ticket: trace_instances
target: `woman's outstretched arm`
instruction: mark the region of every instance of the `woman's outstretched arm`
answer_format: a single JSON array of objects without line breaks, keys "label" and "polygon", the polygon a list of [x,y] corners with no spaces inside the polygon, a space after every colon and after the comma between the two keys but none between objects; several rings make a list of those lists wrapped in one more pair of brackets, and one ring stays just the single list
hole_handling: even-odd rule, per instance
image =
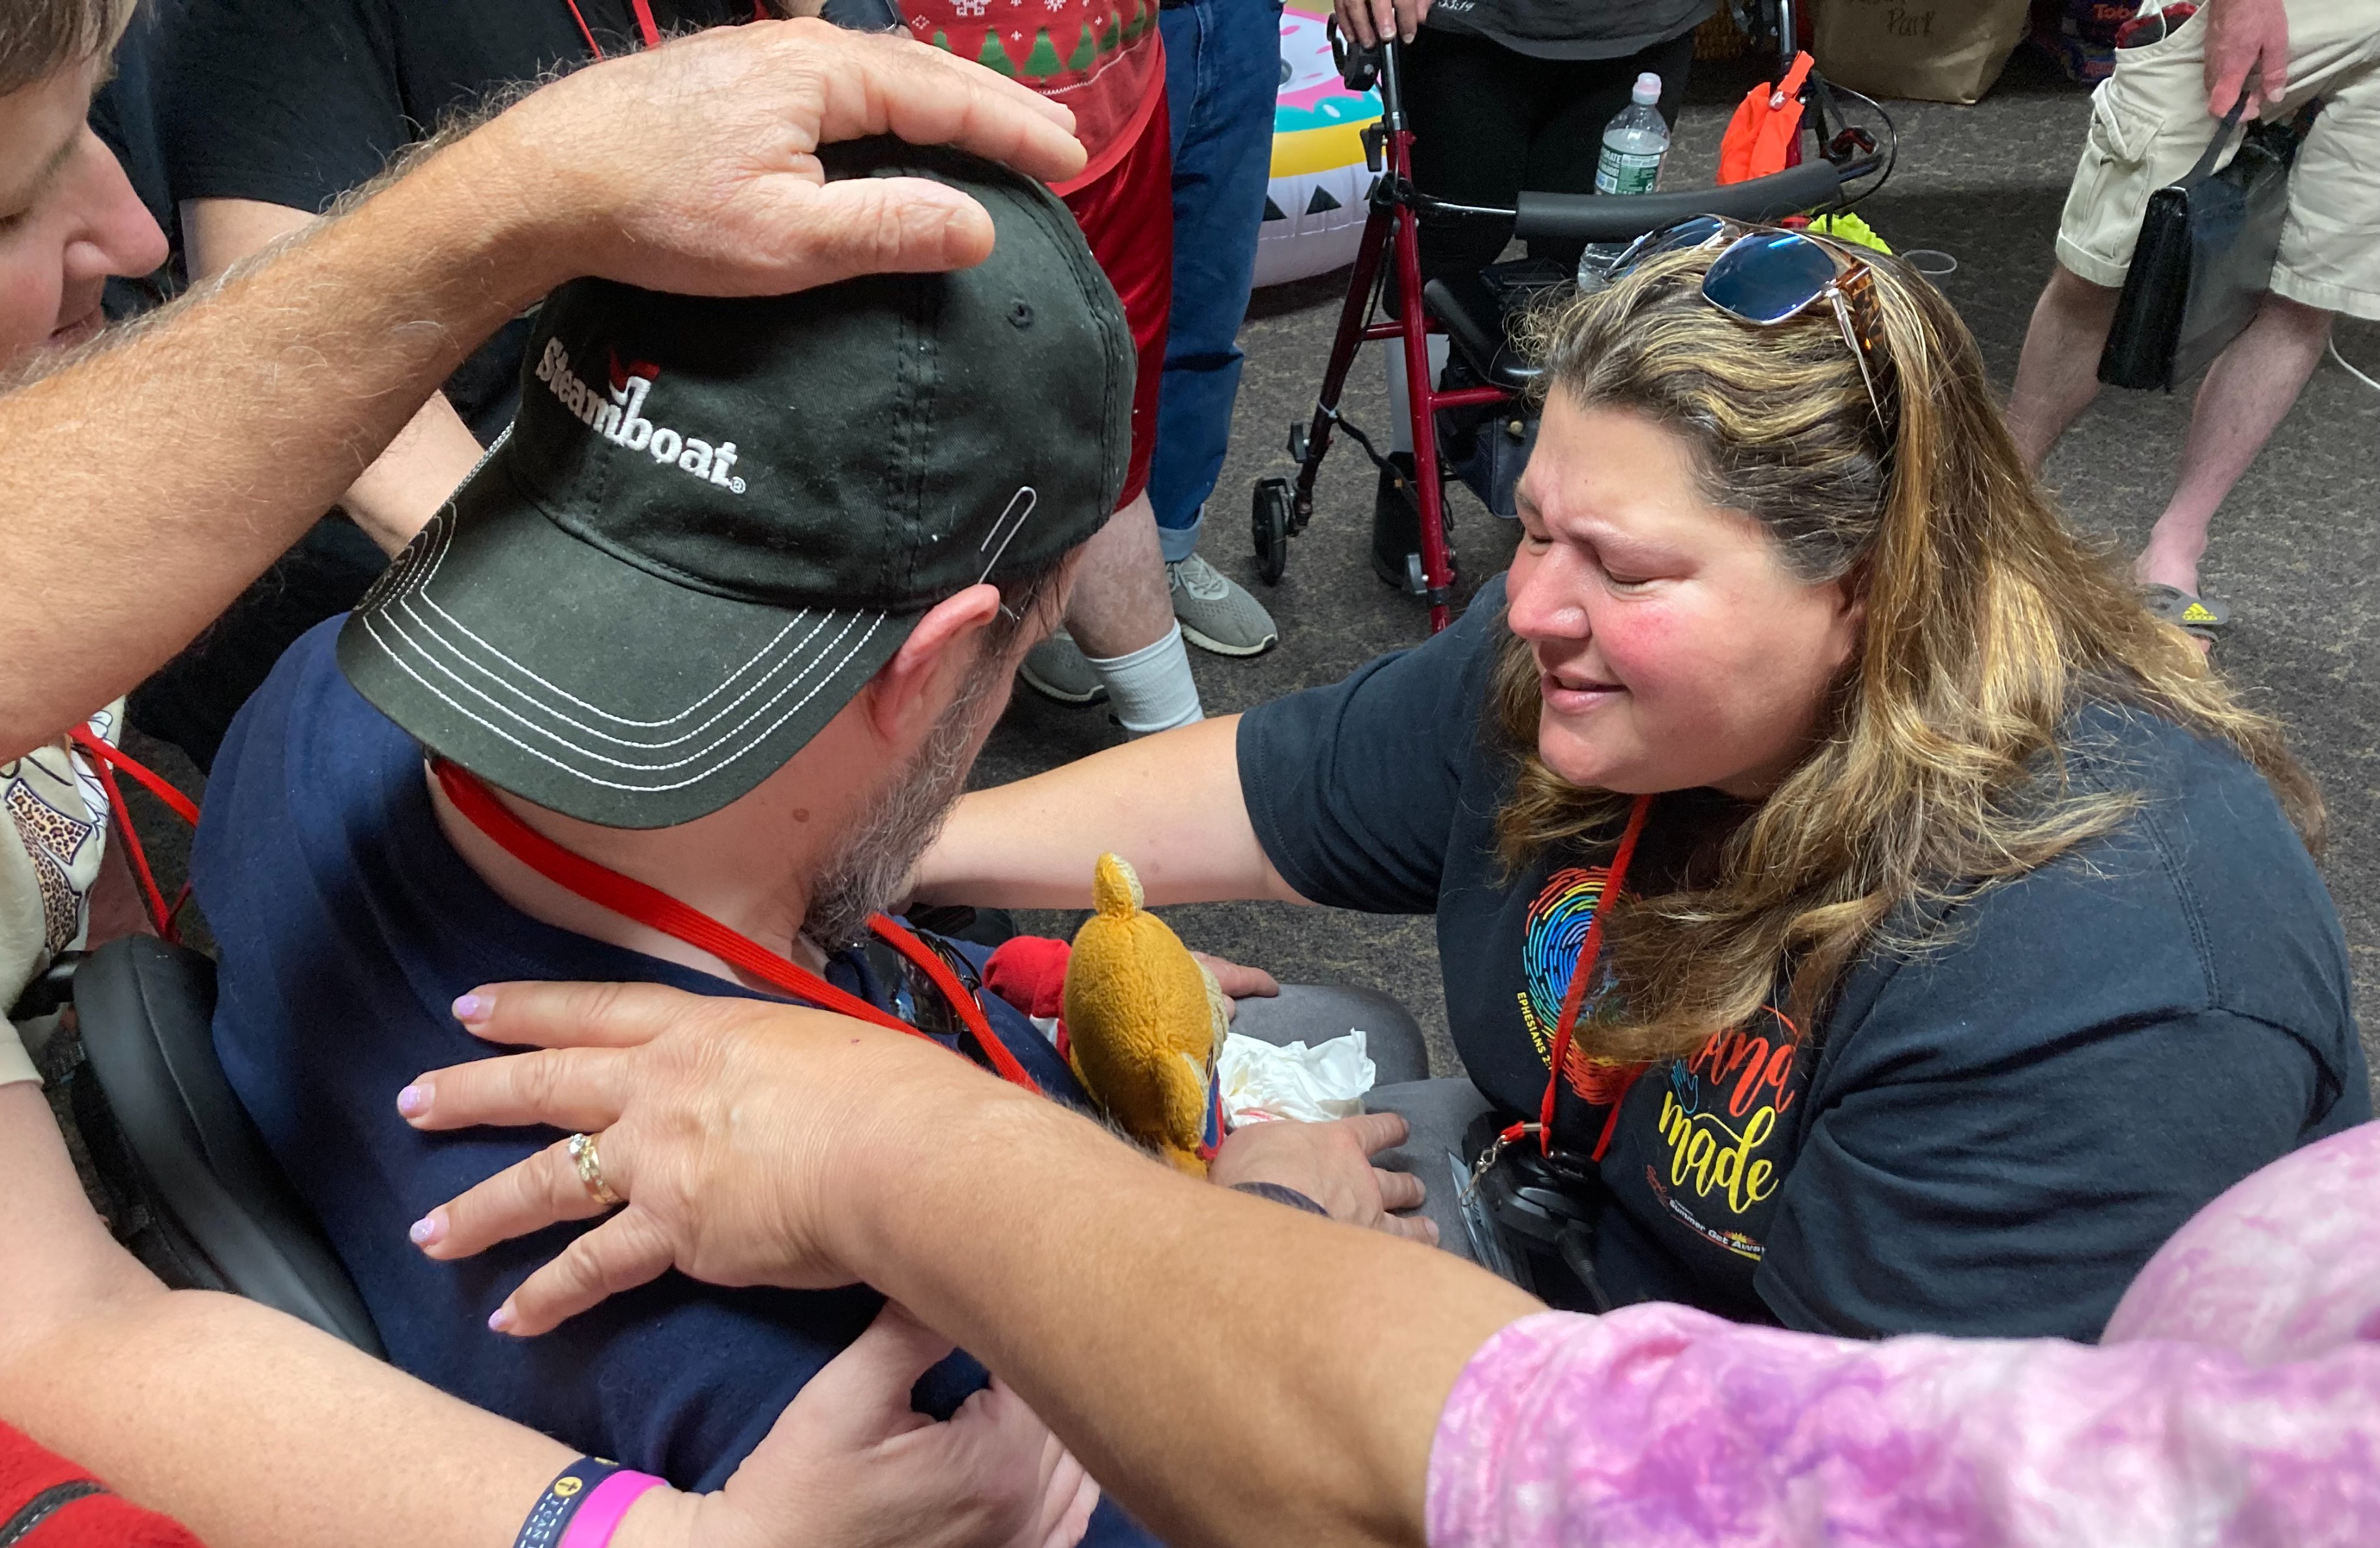
[{"label": "woman's outstretched arm", "polygon": [[[1905,1542],[1914,1523],[1946,1548],[2125,1542],[2360,1543],[2380,1505],[2380,1347],[2371,1343],[2380,1240],[2364,1210],[2380,1170],[2380,1126],[2366,1126],[2280,1161],[2208,1207],[2144,1273],[2102,1348],[2054,1340],[1838,1339],[1736,1324],[1680,1306],[1637,1305],[1600,1318],[1541,1313],[1528,1297],[1450,1255],[1197,1185],[1128,1150],[1091,1125],[917,1041],[808,1010],[692,998],[656,986],[502,985],[469,997],[472,1030],[498,1044],[591,1045],[478,1062],[421,1077],[399,1103],[424,1128],[539,1122],[601,1131],[603,1173],[629,1205],[528,1280],[506,1309],[526,1336],[672,1266],[716,1282],[821,1286],[863,1277],[900,1298],[1014,1383],[1122,1500],[1180,1548],[1291,1542],[1536,1548],[1597,1542],[1803,1544]],[[558,1145],[431,1214],[419,1233],[439,1258],[599,1211]],[[2216,1305],[2218,1331],[2190,1310]]]},{"label": "woman's outstretched arm", "polygon": [[[509,986],[480,993],[472,1030],[503,1042],[563,1041],[601,1013],[601,1039],[647,1046],[480,1061],[419,1082],[400,1108],[427,1128],[510,1121],[507,1112],[601,1131],[603,1175],[634,1203],[527,1284],[506,1307],[528,1334],[672,1265],[722,1284],[875,1284],[1007,1378],[1113,1494],[1176,1548],[1228,1543],[1421,1544],[1426,1476],[1439,1411],[1473,1351],[1538,1302],[1452,1254],[1188,1179],[1059,1106],[1005,1085],[937,1046],[819,1012],[698,998],[647,986]],[[495,1179],[416,1229],[434,1257],[464,1257],[530,1221],[599,1214],[558,1148]]]},{"label": "woman's outstretched arm", "polygon": [[1151,904],[1257,899],[1304,901],[1278,874],[1255,834],[1242,790],[1235,747],[1240,718],[1234,714],[1132,742],[1030,779],[968,795],[961,802],[916,874],[914,894],[920,902],[950,901],[997,907],[1088,907],[1095,862],[1110,850],[1132,862]]}]

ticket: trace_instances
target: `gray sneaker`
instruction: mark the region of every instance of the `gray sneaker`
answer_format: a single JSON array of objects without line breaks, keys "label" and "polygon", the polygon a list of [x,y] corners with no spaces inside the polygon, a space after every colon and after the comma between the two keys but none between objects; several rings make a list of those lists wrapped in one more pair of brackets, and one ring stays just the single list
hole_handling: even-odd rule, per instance
[{"label": "gray sneaker", "polygon": [[1105,700],[1110,694],[1069,634],[1062,630],[1029,649],[1020,667],[1019,674],[1030,688],[1053,700],[1069,705],[1087,706]]},{"label": "gray sneaker", "polygon": [[1230,658],[1258,655],[1276,644],[1280,633],[1269,612],[1249,593],[1195,553],[1182,561],[1166,564],[1172,607],[1186,641],[1206,650]]}]

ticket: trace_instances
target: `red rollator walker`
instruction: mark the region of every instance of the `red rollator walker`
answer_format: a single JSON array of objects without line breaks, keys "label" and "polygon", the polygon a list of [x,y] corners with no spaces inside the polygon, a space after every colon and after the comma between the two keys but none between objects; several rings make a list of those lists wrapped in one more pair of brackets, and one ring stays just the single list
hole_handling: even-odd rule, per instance
[{"label": "red rollator walker", "polygon": [[[1889,166],[1867,132],[1842,125],[1827,139],[1832,100],[1814,73],[1803,91],[1819,107],[1812,122],[1824,153],[1777,174],[1706,189],[1630,197],[1521,192],[1512,210],[1468,205],[1437,200],[1415,187],[1411,172],[1412,131],[1404,110],[1395,39],[1360,54],[1347,47],[1332,24],[1332,44],[1350,91],[1379,90],[1383,115],[1363,132],[1372,181],[1367,215],[1328,365],[1311,419],[1290,427],[1288,451],[1299,466],[1294,479],[1270,476],[1255,484],[1251,532],[1261,577],[1276,583],[1284,572],[1289,541],[1312,517],[1318,475],[1335,431],[1342,429],[1384,470],[1390,467],[1384,452],[1337,409],[1360,345],[1393,341],[1402,351],[1410,407],[1415,477],[1402,488],[1418,505],[1421,555],[1406,587],[1427,600],[1432,633],[1449,624],[1455,576],[1447,533],[1437,416],[1440,410],[1502,404],[1524,394],[1537,369],[1512,343],[1508,320],[1569,277],[1543,262],[1496,265],[1479,274],[1421,283],[1417,227],[1422,221],[1510,220],[1518,237],[1620,243],[1705,213],[1759,223],[1843,202],[1846,186]],[[1429,335],[1446,333],[1476,383],[1439,388],[1429,368]],[[1791,0],[1777,8],[1783,59],[1794,58]],[[1392,264],[1399,304],[1395,315],[1378,319]]]}]

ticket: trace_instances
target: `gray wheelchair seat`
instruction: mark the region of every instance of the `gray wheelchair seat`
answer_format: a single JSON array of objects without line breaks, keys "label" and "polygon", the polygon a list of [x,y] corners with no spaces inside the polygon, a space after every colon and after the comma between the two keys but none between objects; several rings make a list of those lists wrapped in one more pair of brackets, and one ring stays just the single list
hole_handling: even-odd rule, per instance
[{"label": "gray wheelchair seat", "polygon": [[74,1119],[127,1243],[171,1286],[228,1291],[299,1318],[379,1358],[385,1354],[367,1309],[321,1229],[292,1189],[225,1079],[211,1039],[215,994],[215,963],[197,951],[146,937],[130,937],[104,945],[74,968],[70,990],[82,1056],[67,1081]]}]

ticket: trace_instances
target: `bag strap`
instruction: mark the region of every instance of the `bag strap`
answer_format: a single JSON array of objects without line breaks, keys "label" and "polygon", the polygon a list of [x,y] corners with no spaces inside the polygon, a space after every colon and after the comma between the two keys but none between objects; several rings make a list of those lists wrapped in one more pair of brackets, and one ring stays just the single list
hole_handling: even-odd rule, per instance
[{"label": "bag strap", "polygon": [[2182,181],[2187,184],[2200,181],[2211,174],[2225,144],[2239,123],[2252,94],[2252,88],[2243,88],[2240,99],[2223,120],[2216,135],[2191,172]]}]

